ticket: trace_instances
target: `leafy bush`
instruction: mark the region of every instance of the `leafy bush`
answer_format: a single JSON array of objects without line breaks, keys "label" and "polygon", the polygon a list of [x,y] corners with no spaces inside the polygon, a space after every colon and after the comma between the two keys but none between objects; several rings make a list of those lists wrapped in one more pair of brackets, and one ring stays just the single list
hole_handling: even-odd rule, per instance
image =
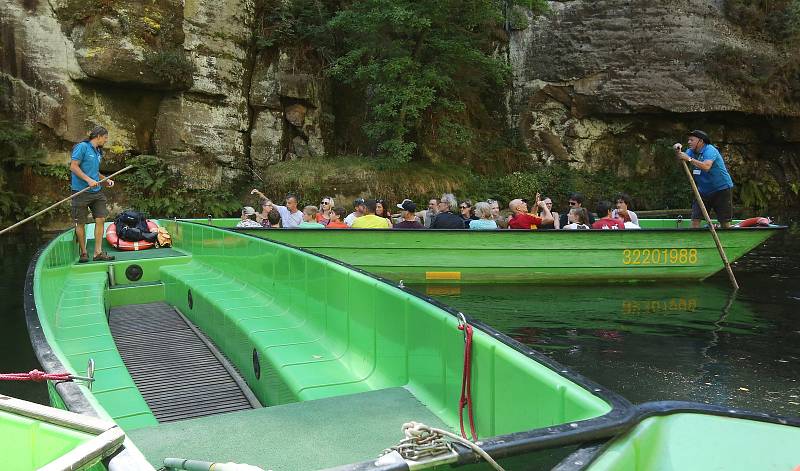
[{"label": "leafy bush", "polygon": [[[353,3],[337,12],[327,25],[340,42],[329,71],[330,75],[344,83],[363,90],[369,115],[363,129],[372,146],[388,166],[400,165],[410,160],[423,140],[435,142],[437,138],[423,139],[425,135],[434,136],[446,135],[461,143],[471,138],[465,127],[453,127],[454,123],[463,122],[461,115],[466,109],[463,94],[505,85],[510,76],[510,69],[501,58],[493,56],[490,41],[485,31],[500,24],[500,5],[482,0],[366,0]],[[446,118],[435,120],[431,116]]]},{"label": "leafy bush", "polygon": [[190,88],[193,82],[193,75],[195,72],[195,66],[186,56],[184,52],[180,50],[165,50],[147,54],[145,57],[145,62],[153,71],[156,75],[167,83],[171,87],[178,89],[186,89]]},{"label": "leafy bush", "polygon": [[228,189],[199,190],[188,190],[180,185],[180,175],[170,171],[164,161],[155,156],[141,155],[127,162],[136,166],[132,172],[120,176],[119,180],[125,184],[129,206],[148,215],[155,217],[203,217],[210,214],[215,217],[220,217],[238,213],[241,205],[241,200]]},{"label": "leafy bush", "polygon": [[800,37],[800,0],[726,0],[724,10],[726,17],[749,33],[768,40],[787,43],[792,42]]}]

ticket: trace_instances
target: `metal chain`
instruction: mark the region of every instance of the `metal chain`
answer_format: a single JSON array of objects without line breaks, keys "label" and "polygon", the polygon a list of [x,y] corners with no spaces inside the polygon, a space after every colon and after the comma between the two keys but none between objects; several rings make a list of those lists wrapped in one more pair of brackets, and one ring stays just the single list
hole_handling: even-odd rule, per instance
[{"label": "metal chain", "polygon": [[475,443],[442,429],[430,427],[422,423],[409,422],[402,425],[402,430],[406,438],[400,441],[398,445],[384,450],[380,457],[397,450],[403,459],[418,461],[422,458],[438,455],[448,452],[455,452],[453,443],[458,443],[467,447],[484,459],[491,467],[498,471],[504,471],[502,467]]},{"label": "metal chain", "polygon": [[406,432],[406,438],[402,440],[395,446],[385,449],[380,456],[396,451],[405,459],[418,461],[423,458],[454,451],[452,444],[441,434],[426,430],[411,435]]}]

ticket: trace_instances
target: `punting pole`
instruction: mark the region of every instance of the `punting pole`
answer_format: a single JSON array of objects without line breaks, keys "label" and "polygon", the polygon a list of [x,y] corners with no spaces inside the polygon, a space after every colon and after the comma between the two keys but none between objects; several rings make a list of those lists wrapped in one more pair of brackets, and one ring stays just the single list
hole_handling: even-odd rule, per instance
[{"label": "punting pole", "polygon": [[718,235],[700,195],[699,191],[686,162],[687,161],[681,159],[680,161],[693,190],[694,196],[708,225],[722,260],[724,264],[733,288],[738,291],[739,285],[734,275],[728,259],[725,252]]},{"label": "punting pole", "polygon": [[[0,230],[0,235],[13,229],[43,214],[65,202],[90,189],[92,187],[88,187],[75,193],[68,197],[63,199],[40,211],[4,229]],[[133,164],[126,167],[98,181],[99,184],[117,175],[127,171],[133,168]]]}]

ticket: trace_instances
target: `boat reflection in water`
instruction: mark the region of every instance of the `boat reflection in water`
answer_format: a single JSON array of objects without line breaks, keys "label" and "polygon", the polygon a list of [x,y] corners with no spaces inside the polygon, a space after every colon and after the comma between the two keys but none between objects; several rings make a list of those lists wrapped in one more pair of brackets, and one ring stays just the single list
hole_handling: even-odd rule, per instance
[{"label": "boat reflection in water", "polygon": [[638,286],[597,286],[579,287],[516,285],[415,285],[411,287],[450,305],[532,347],[636,402],[659,400],[687,400],[729,405],[790,415],[800,415],[797,380],[787,359],[800,357],[800,348],[777,314],[748,300],[733,297],[729,289],[705,282],[696,283]]}]

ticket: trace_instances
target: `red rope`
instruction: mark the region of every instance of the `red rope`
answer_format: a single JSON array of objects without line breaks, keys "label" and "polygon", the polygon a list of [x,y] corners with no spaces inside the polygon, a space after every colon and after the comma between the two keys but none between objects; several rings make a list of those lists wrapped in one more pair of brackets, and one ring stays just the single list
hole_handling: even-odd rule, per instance
[{"label": "red rope", "polygon": [[27,373],[22,373],[0,374],[0,381],[32,381],[41,382],[46,380],[59,381],[70,381],[73,379],[71,374],[67,373],[57,373],[49,374],[35,369]]},{"label": "red rope", "polygon": [[463,412],[466,405],[470,428],[473,442],[477,440],[477,435],[474,421],[471,390],[471,356],[473,329],[470,325],[466,323],[458,326],[458,329],[465,331],[464,367],[463,365],[461,397],[459,403],[459,414],[461,433],[462,437],[467,438],[464,425]]}]

